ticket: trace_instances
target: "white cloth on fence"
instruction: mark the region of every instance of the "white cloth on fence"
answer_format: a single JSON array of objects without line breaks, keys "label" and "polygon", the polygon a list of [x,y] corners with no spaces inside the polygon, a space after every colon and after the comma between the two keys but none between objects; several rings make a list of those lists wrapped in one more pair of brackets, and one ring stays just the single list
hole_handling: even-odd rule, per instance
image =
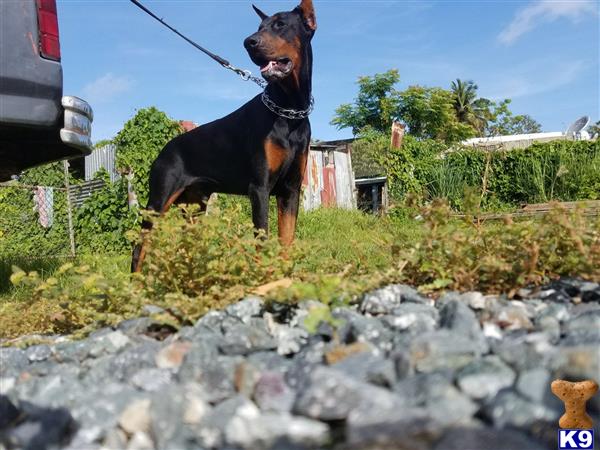
[{"label": "white cloth on fence", "polygon": [[38,214],[38,221],[41,226],[45,228],[50,228],[53,224],[54,215],[53,212],[53,202],[54,198],[53,193],[53,188],[49,187],[37,186],[34,191],[34,209]]}]

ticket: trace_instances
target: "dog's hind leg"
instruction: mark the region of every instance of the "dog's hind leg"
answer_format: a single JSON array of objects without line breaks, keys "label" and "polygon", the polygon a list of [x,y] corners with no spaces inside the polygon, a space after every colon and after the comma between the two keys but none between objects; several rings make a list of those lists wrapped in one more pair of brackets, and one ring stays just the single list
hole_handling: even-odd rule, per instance
[{"label": "dog's hind leg", "polygon": [[[164,214],[183,192],[186,188],[181,186],[182,183],[173,182],[176,178],[167,174],[159,178],[153,169],[150,178],[150,189],[147,210],[156,212],[160,214]],[[131,272],[140,272],[142,263],[145,257],[145,235],[152,229],[152,222],[145,218],[142,222],[142,233],[141,242],[135,245],[132,253]]]}]

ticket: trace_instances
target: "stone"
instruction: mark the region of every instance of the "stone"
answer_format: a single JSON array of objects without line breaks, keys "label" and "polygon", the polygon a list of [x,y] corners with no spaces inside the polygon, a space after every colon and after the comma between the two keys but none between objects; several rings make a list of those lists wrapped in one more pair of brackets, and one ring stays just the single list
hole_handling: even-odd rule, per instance
[{"label": "stone", "polygon": [[555,347],[551,344],[549,336],[545,333],[524,333],[522,330],[517,333],[505,335],[502,340],[496,340],[492,342],[492,351],[497,355],[501,357],[504,362],[519,371],[546,366],[553,357],[556,352]]},{"label": "stone", "polygon": [[194,428],[194,432],[201,445],[210,448],[222,448],[225,443],[225,432],[230,422],[236,419],[239,421],[246,422],[259,417],[261,413],[256,406],[244,396],[236,395],[216,405],[203,419],[199,427]]},{"label": "stone", "polygon": [[291,412],[294,403],[296,394],[289,387],[285,381],[284,375],[279,372],[263,372],[260,376],[256,383],[252,397],[255,402],[262,411],[270,411]]},{"label": "stone", "polygon": [[434,450],[515,450],[519,449],[536,450],[544,450],[546,447],[528,437],[526,434],[516,430],[508,429],[478,428],[471,427],[469,428],[460,428],[448,430],[435,446]]},{"label": "stone", "polygon": [[387,314],[391,313],[394,308],[398,306],[403,302],[425,303],[428,301],[420,295],[414,288],[404,285],[390,285],[380,289],[368,293],[363,296],[360,306],[360,311],[366,313],[374,315]]},{"label": "stone", "polygon": [[127,446],[126,450],[153,450],[155,449],[153,441],[147,433],[137,431],[133,434],[130,439]]},{"label": "stone", "polygon": [[551,375],[547,369],[539,367],[523,371],[519,374],[515,387],[518,392],[524,397],[535,403],[542,403],[546,397],[550,394],[550,387]]},{"label": "stone", "polygon": [[196,328],[201,327],[205,328],[214,332],[221,333],[221,324],[224,319],[227,315],[224,311],[210,311],[198,320],[195,325]]},{"label": "stone", "polygon": [[159,343],[154,341],[145,341],[139,345],[128,347],[110,359],[110,365],[108,369],[111,378],[122,381],[127,381],[139,370],[146,367],[155,367],[154,359],[159,347]]},{"label": "stone", "polygon": [[162,369],[178,369],[182,363],[186,354],[193,345],[189,342],[176,341],[162,348],[155,356],[155,362],[157,366]]},{"label": "stone", "polygon": [[412,303],[404,303],[395,308],[392,315],[386,315],[382,317],[382,321],[389,327],[395,330],[402,331],[409,331],[416,334],[421,332],[433,330],[436,326],[439,315],[437,310],[433,307],[426,304]]},{"label": "stone", "polygon": [[245,355],[256,351],[272,349],[277,347],[275,340],[267,332],[255,327],[245,324],[240,323],[232,327],[228,330],[218,348],[226,355]]},{"label": "stone", "polygon": [[16,406],[12,403],[8,397],[4,395],[0,395],[0,430],[6,428],[18,418],[20,414]]},{"label": "stone", "polygon": [[112,449],[125,449],[127,445],[128,437],[125,431],[119,428],[115,428],[107,431],[102,442],[102,448],[107,450]]},{"label": "stone", "polygon": [[[416,450],[429,450],[443,429],[424,409],[404,406],[400,408],[388,408],[372,405],[368,407],[359,407],[350,411],[345,428],[346,441],[350,449],[366,449],[377,450],[381,449]],[[406,442],[406,446],[401,444]]]},{"label": "stone", "polygon": [[[598,344],[583,344],[581,345],[571,345],[565,346],[561,345],[556,347],[548,364],[544,365],[550,369],[555,379],[571,379],[576,380],[597,379],[600,369],[600,353]],[[594,398],[599,398],[599,395]]]},{"label": "stone", "polygon": [[183,415],[183,422],[189,425],[196,425],[200,424],[205,416],[210,412],[211,408],[205,399],[203,390],[197,385],[194,384],[186,386],[185,399],[185,403]]},{"label": "stone", "polygon": [[49,346],[45,344],[35,345],[27,348],[25,352],[27,357],[30,362],[37,362],[44,361],[49,358],[52,354],[52,350]]},{"label": "stone", "polygon": [[129,345],[131,341],[122,331],[116,330],[118,331],[111,332],[100,338],[101,341],[107,342],[110,346],[110,352],[114,352],[119,351]]},{"label": "stone", "polygon": [[482,416],[497,428],[513,427],[520,428],[526,428],[537,422],[552,421],[557,421],[560,415],[559,410],[552,410],[540,404],[534,403],[518,395],[515,391],[509,390],[502,390],[493,398],[488,400],[484,405],[482,409]]},{"label": "stone", "polygon": [[244,323],[248,323],[252,317],[260,317],[264,303],[264,299],[257,297],[247,297],[238,302],[230,305],[224,311],[229,315],[235,317]]},{"label": "stone", "polygon": [[564,338],[561,342],[562,345],[567,345],[596,344],[600,345],[600,310],[596,310],[594,311],[584,312],[566,321],[563,325]]},{"label": "stone", "polygon": [[356,342],[351,344],[345,345],[341,345],[335,346],[325,352],[325,361],[330,365],[334,364],[347,358],[352,355],[365,352],[368,352],[372,350],[371,346],[363,342]]},{"label": "stone", "polygon": [[152,367],[150,368],[143,368],[136,372],[131,379],[131,383],[136,387],[144,391],[153,392],[163,389],[171,383],[172,379],[172,373],[167,369],[161,369]]},{"label": "stone", "polygon": [[210,353],[197,352],[195,346],[186,356],[177,376],[179,380],[194,381],[201,385],[205,391],[207,396],[207,400],[211,403],[216,403],[233,396],[236,392],[234,383],[235,369],[238,364],[242,361],[241,357],[215,356],[209,359]]},{"label": "stone", "polygon": [[421,374],[399,381],[394,387],[394,391],[400,404],[411,407],[423,408],[428,414],[440,426],[455,426],[469,423],[473,414],[477,411],[478,407],[470,398],[460,392],[452,383],[452,371],[433,373]]},{"label": "stone", "polygon": [[250,363],[244,360],[235,366],[234,383],[235,389],[241,394],[247,397],[251,397],[256,383],[261,373]]},{"label": "stone", "polygon": [[436,370],[445,368],[458,369],[466,365],[476,357],[480,356],[482,352],[481,343],[474,340],[468,336],[450,330],[443,329],[425,333],[418,336],[411,342],[409,352],[411,360],[416,370],[423,372],[431,372]]},{"label": "stone", "polygon": [[475,360],[470,363],[459,371],[457,375],[457,384],[461,390],[472,398],[479,400],[496,395],[501,389],[512,386],[516,376],[515,372],[500,359],[496,356],[488,356],[481,359]]},{"label": "stone", "polygon": [[7,441],[12,444],[9,448],[40,449],[48,449],[55,448],[65,442],[68,442],[74,434],[77,426],[75,421],[68,410],[64,408],[50,408],[40,407],[25,401],[21,401],[17,406],[24,419],[16,424],[6,432]]},{"label": "stone", "polygon": [[140,399],[142,400],[137,400],[128,405],[120,415],[119,422],[120,427],[127,433],[132,434],[139,431],[142,432],[149,432],[151,423],[150,412],[150,407],[151,403],[150,399]]},{"label": "stone", "polygon": [[264,317],[270,334],[274,337],[277,347],[277,353],[281,355],[288,355],[296,353],[305,345],[308,340],[309,334],[304,328],[293,328],[287,325],[283,325],[276,322],[273,315],[270,313],[265,313]]},{"label": "stone", "polygon": [[285,449],[307,449],[321,448],[329,442],[329,427],[324,423],[302,417],[293,416],[284,412],[270,412],[260,415],[255,415],[255,410],[249,409],[247,413],[235,415],[225,428],[225,439],[228,444],[248,450],[264,450],[276,448]]},{"label": "stone", "polygon": [[502,328],[508,330],[524,329],[529,330],[533,329],[533,326],[525,308],[515,304],[515,302],[509,306],[505,306],[498,309],[495,314],[495,322]]},{"label": "stone", "polygon": [[469,307],[475,310],[482,310],[489,306],[489,303],[491,303],[491,298],[485,296],[479,292],[466,292],[461,295],[461,300],[465,302]]},{"label": "stone", "polygon": [[25,352],[19,349],[10,347],[0,347],[0,376],[17,376],[29,366],[29,360]]},{"label": "stone", "polygon": [[486,353],[488,349],[487,343],[483,334],[479,320],[473,311],[469,308],[461,297],[461,301],[452,299],[446,302],[440,310],[440,327],[469,337],[480,346],[480,353]]},{"label": "stone", "polygon": [[347,311],[342,312],[340,311],[334,311],[334,318],[343,320],[343,324],[338,330],[339,338],[342,343],[351,344],[355,342],[369,343],[376,347],[381,351],[387,353],[393,348],[393,332],[382,323],[381,321],[374,317],[367,317],[355,312]]},{"label": "stone", "polygon": [[326,421],[333,420],[341,420],[346,419],[351,410],[359,406],[377,406],[388,409],[400,406],[388,390],[355,380],[336,370],[324,367],[317,367],[310,375],[307,385],[300,389],[292,412],[312,418]]},{"label": "stone", "polygon": [[333,368],[354,378],[361,381],[370,383],[384,387],[391,387],[396,381],[396,373],[395,366],[393,361],[374,354],[370,352],[362,352],[350,356],[332,365]]}]

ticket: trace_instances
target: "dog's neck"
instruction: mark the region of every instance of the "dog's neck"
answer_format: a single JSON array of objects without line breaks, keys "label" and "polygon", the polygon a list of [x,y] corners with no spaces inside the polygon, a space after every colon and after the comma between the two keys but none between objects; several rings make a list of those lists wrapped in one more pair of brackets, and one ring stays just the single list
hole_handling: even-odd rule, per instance
[{"label": "dog's neck", "polygon": [[304,110],[309,107],[312,95],[312,50],[310,42],[304,46],[301,52],[301,64],[293,69],[293,73],[280,82],[275,82],[269,83],[265,90],[270,98],[280,107],[289,109]]}]

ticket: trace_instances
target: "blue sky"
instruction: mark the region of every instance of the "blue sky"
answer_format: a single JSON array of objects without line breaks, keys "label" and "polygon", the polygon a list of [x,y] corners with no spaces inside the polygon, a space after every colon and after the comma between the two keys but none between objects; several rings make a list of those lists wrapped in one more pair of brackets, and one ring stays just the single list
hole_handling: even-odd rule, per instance
[{"label": "blue sky", "polygon": [[[339,131],[329,124],[337,106],[352,101],[357,92],[356,77],[398,68],[401,76],[400,89],[415,84],[446,87],[456,78],[474,80],[479,86],[479,95],[493,99],[512,98],[512,112],[531,115],[542,124],[544,131],[561,131],[580,115],[589,114],[593,121],[600,120],[599,63],[599,2],[595,0],[541,1],[488,1],[484,0],[452,1],[314,0],[318,29],[313,40],[314,62],[313,88],[316,106],[311,119],[314,138],[324,140],[351,137],[350,129]],[[65,89],[65,94],[80,96],[90,102],[95,112],[93,140],[113,137],[138,108],[154,105],[176,119],[205,123],[231,112],[259,92],[257,85],[240,80],[143,13],[127,0],[58,0]],[[173,26],[237,66],[257,72],[242,46],[243,39],[256,30],[259,20],[247,0],[173,0],[153,1],[145,0],[145,4]],[[254,0],[267,14],[292,9],[297,2]]]}]

